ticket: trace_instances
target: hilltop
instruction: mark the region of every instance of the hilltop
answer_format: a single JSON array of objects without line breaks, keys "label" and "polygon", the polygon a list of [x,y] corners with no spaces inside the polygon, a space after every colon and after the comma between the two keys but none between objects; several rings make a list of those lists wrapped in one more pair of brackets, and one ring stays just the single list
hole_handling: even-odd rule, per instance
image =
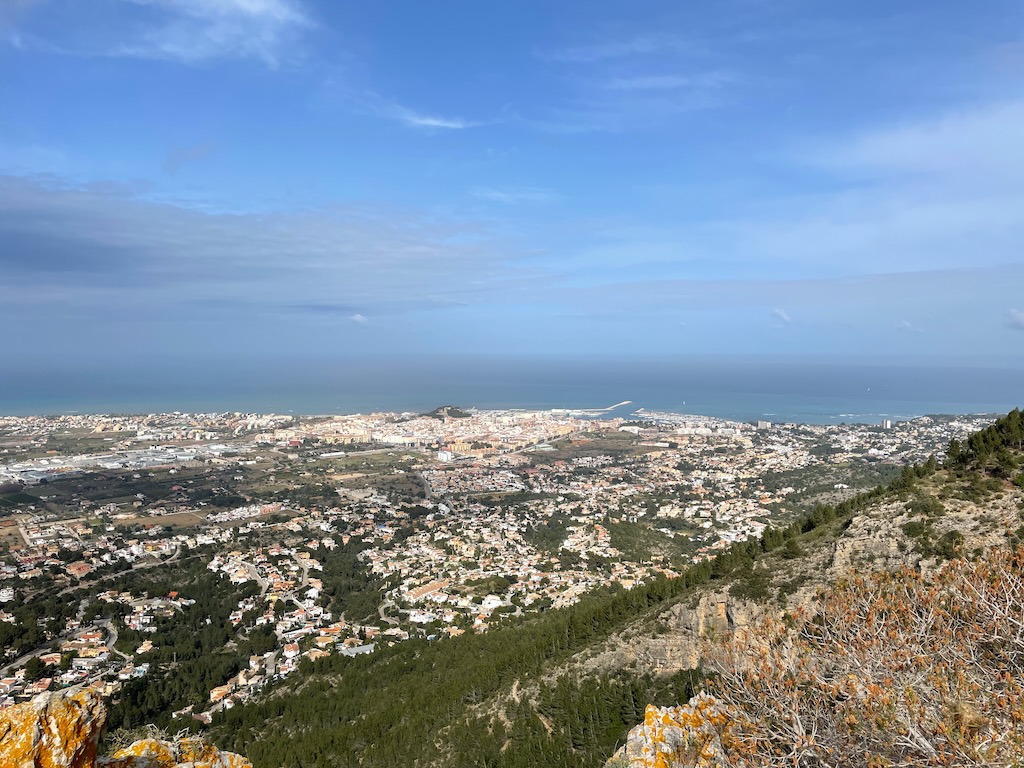
[{"label": "hilltop", "polygon": [[452,405],[442,405],[429,412],[421,415],[426,417],[438,419],[459,418],[470,418],[471,414],[456,406]]}]

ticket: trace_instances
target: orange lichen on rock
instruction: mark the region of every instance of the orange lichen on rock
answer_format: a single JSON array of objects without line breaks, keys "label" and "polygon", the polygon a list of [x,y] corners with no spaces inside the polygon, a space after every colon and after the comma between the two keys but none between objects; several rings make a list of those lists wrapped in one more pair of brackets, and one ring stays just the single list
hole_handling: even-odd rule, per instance
[{"label": "orange lichen on rock", "polygon": [[103,759],[98,764],[104,768],[159,768],[163,766],[173,766],[178,762],[173,747],[167,742],[153,738],[136,741],[127,747],[117,750],[112,757]]},{"label": "orange lichen on rock", "polygon": [[236,754],[221,751],[199,738],[164,740],[151,738],[137,741],[108,757],[96,757],[99,738],[106,719],[106,712],[101,696],[90,689],[69,689],[65,691],[40,694],[31,701],[0,712],[0,767],[5,768],[253,768],[248,760]]},{"label": "orange lichen on rock", "polygon": [[106,712],[100,695],[88,689],[69,689],[68,691],[43,693],[26,703],[16,705],[0,712],[0,765],[13,768],[92,768],[95,762],[99,737],[106,718]]},{"label": "orange lichen on rock", "polygon": [[650,705],[646,708],[644,723],[635,727],[629,732],[625,746],[609,764],[636,768],[715,768],[726,765],[737,765],[735,761],[727,762],[725,752],[733,719],[721,704],[708,695],[701,694],[692,698],[688,704],[678,707],[663,708]]},{"label": "orange lichen on rock", "polygon": [[245,758],[233,753],[223,752],[201,739],[191,737],[170,741],[158,739],[143,739],[119,750],[110,758],[101,758],[97,763],[97,768],[252,768],[251,763]]}]

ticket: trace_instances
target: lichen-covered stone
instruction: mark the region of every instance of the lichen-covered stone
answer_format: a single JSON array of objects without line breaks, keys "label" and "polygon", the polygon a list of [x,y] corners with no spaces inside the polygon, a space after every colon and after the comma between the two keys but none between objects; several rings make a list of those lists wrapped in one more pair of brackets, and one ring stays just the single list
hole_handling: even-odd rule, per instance
[{"label": "lichen-covered stone", "polygon": [[92,768],[95,762],[99,737],[107,715],[101,696],[88,689],[70,689],[66,691],[42,693],[27,703],[16,705],[0,712],[0,764],[6,768]]},{"label": "lichen-covered stone", "polygon": [[166,766],[173,766],[179,762],[176,758],[174,748],[167,742],[153,738],[136,741],[127,747],[118,750],[109,758],[101,758],[98,764],[104,768],[162,768]]},{"label": "lichen-covered stone", "polygon": [[736,761],[728,762],[725,756],[726,745],[733,720],[725,709],[711,696],[701,693],[684,706],[663,708],[650,705],[646,708],[644,723],[635,727],[629,732],[625,745],[607,765],[633,768],[719,768],[737,765]]},{"label": "lichen-covered stone", "polygon": [[233,753],[223,752],[199,738],[186,738],[170,741],[155,739],[146,739],[135,742],[128,746],[117,751],[110,758],[101,758],[97,763],[97,768],[252,768],[251,763],[245,758]]},{"label": "lichen-covered stone", "polygon": [[0,768],[253,768],[248,760],[236,754],[221,751],[199,738],[189,738],[169,740],[147,739],[137,741],[108,757],[97,758],[97,746],[107,715],[101,696],[90,689],[69,689],[65,691],[40,694],[31,701],[0,712]]}]

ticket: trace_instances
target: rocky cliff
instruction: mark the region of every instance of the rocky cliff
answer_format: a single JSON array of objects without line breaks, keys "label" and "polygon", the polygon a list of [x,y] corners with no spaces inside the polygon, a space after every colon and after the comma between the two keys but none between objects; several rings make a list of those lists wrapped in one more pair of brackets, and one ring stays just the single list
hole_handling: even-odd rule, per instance
[{"label": "rocky cliff", "polygon": [[[844,577],[906,566],[930,573],[943,559],[934,551],[945,536],[957,552],[980,553],[1006,542],[1024,519],[1024,491],[1008,485],[997,496],[980,503],[941,497],[947,477],[942,474],[931,481],[921,481],[913,498],[881,502],[856,515],[843,527],[838,522],[816,539],[804,540],[802,556],[788,560],[777,554],[764,557],[758,566],[764,578],[763,595],[755,599],[736,596],[734,578],[724,584],[706,585],[693,598],[675,603],[658,616],[658,631],[627,629],[570,666],[589,674],[625,668],[638,672],[665,675],[699,666],[704,649],[709,640],[743,636],[749,627],[768,617],[778,618],[798,608],[813,610],[822,589]],[[920,499],[933,499],[939,506],[921,512]]]},{"label": "rocky cliff", "polygon": [[223,752],[197,738],[147,739],[137,741],[107,757],[97,757],[99,741],[107,716],[101,696],[91,689],[74,689],[45,693],[26,703],[0,711],[0,766],[12,768],[251,768],[251,763],[239,755]]},{"label": "rocky cliff", "polygon": [[[595,653],[576,662],[576,667],[591,672],[626,667],[643,673],[666,674],[698,666],[710,641],[743,636],[762,619],[781,616],[797,607],[814,612],[825,589],[835,581],[905,566],[924,574],[934,573],[945,559],[963,554],[980,554],[1024,537],[1024,493],[1019,485],[1003,482],[983,499],[970,499],[960,496],[972,481],[945,471],[918,482],[911,492],[892,496],[801,541],[802,554],[790,560],[778,555],[766,556],[754,567],[761,570],[761,596],[757,599],[743,599],[736,587],[738,580],[704,589],[691,599],[678,602],[660,614],[656,632],[623,631]],[[630,730],[626,744],[608,764],[608,768],[685,768],[721,765],[726,712],[712,708],[707,697],[699,696],[683,707],[648,707],[644,723]]]}]

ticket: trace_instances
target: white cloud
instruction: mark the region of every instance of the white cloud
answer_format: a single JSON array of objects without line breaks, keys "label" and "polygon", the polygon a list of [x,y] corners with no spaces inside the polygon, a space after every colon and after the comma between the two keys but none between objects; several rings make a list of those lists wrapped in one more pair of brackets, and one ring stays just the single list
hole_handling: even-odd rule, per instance
[{"label": "white cloud", "polygon": [[136,5],[161,7],[198,18],[244,16],[270,19],[278,21],[303,21],[305,17],[292,0],[121,0]]},{"label": "white cloud", "polygon": [[378,110],[380,114],[397,120],[413,127],[458,130],[477,127],[482,123],[462,119],[425,114],[394,103],[387,103]]},{"label": "white cloud", "polygon": [[696,47],[693,42],[682,36],[649,34],[620,39],[608,39],[581,45],[565,47],[559,50],[538,54],[545,59],[570,63],[590,63],[637,56],[645,56],[673,51],[689,50]]},{"label": "white cloud", "polygon": [[194,145],[182,147],[177,146],[168,151],[164,163],[164,169],[168,174],[173,175],[185,165],[202,162],[215,150],[216,144],[212,142],[202,142]]},{"label": "white cloud", "polygon": [[393,97],[385,96],[369,88],[355,85],[345,78],[337,78],[331,77],[323,82],[316,96],[317,101],[325,108],[332,109],[340,108],[351,113],[391,120],[413,128],[428,130],[455,131],[468,129],[484,126],[484,122],[451,115],[440,115],[435,112],[425,112],[408,106]]},{"label": "white cloud", "polygon": [[863,133],[835,147],[803,154],[822,166],[843,172],[899,174],[949,174],[986,180],[990,183],[1008,176],[1018,182],[1024,180],[1024,154],[1020,150],[1020,138],[1024,133],[1024,101],[1012,101],[974,106],[927,119],[913,121]]},{"label": "white cloud", "polygon": [[812,166],[827,181],[819,191],[789,197],[761,198],[746,207],[739,205],[719,221],[706,221],[672,234],[677,250],[710,258],[743,260],[754,272],[771,262],[793,274],[838,276],[1021,264],[1024,238],[1024,159],[1019,137],[1024,135],[1024,102],[1002,103],[886,128],[882,126],[845,139],[832,139],[826,150],[821,142],[808,141],[779,160],[784,168]]},{"label": "white cloud", "polygon": [[472,190],[472,194],[476,197],[494,202],[509,204],[532,203],[548,203],[558,200],[559,196],[550,190],[532,187],[479,187]]},{"label": "white cloud", "polygon": [[245,305],[322,317],[331,314],[364,325],[377,315],[467,302],[517,278],[516,252],[496,241],[486,226],[472,220],[371,205],[339,205],[311,211],[246,214],[214,213],[142,199],[130,190],[96,186],[77,188],[30,179],[0,176],[0,272],[6,277],[0,286],[0,305],[36,306],[60,298],[69,307],[178,306],[227,307]]},{"label": "white cloud", "polygon": [[0,136],[0,173],[7,172],[20,174],[25,173],[59,173],[66,170],[68,159],[64,151],[58,147],[35,144],[23,144],[6,141]]},{"label": "white cloud", "polygon": [[1010,328],[1015,330],[1024,331],[1024,311],[1013,309],[1009,309],[1007,315],[1005,325]]},{"label": "white cloud", "polygon": [[564,65],[567,94],[562,100],[522,122],[545,132],[572,134],[631,131],[676,121],[687,114],[721,107],[732,102],[734,87],[740,79],[736,74],[707,61],[695,68],[692,55],[699,47],[686,38],[675,35],[642,35],[620,40],[610,40],[589,45],[567,48],[544,57]]},{"label": "white cloud", "polygon": [[783,308],[775,308],[770,315],[776,320],[778,325],[789,325],[792,321],[790,316]]},{"label": "white cloud", "polygon": [[721,71],[714,71],[691,75],[655,75],[624,77],[614,77],[606,83],[605,87],[611,90],[630,91],[657,91],[699,88],[716,88],[732,83],[735,78],[731,74]]},{"label": "white cloud", "polygon": [[299,34],[314,23],[299,0],[122,0],[122,2],[139,7],[143,15],[119,40],[102,52],[111,56],[173,60],[188,63],[227,58],[256,58],[271,66],[276,66],[289,56]]}]

